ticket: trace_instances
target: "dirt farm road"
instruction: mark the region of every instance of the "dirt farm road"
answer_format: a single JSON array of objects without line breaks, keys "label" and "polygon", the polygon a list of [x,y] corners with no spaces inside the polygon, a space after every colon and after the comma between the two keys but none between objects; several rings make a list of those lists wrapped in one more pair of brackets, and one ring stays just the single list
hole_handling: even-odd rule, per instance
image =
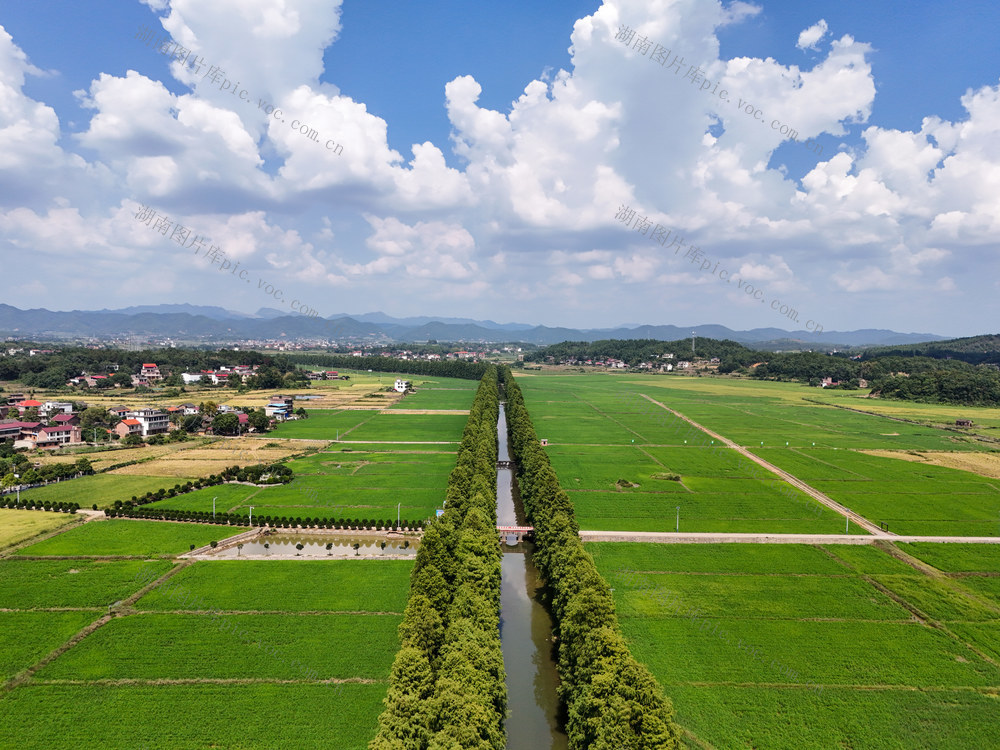
[{"label": "dirt farm road", "polygon": [[872,522],[838,503],[793,475],[768,462],[727,438],[708,429],[682,414],[646,395],[641,393],[642,397],[714,438],[785,481],[841,515],[853,521],[874,536],[896,539],[896,535],[884,531]]}]

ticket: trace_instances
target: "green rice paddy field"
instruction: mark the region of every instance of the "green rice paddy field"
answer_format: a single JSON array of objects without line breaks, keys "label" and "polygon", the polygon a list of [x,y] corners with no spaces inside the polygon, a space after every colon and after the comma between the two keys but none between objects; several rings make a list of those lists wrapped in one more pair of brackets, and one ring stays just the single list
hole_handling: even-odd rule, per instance
[{"label": "green rice paddy field", "polygon": [[[657,545],[633,543],[588,544],[601,572],[612,586],[622,626],[635,656],[650,667],[674,703],[688,747],[745,748],[997,748],[996,721],[1000,691],[1000,601],[982,596],[966,577],[948,577],[940,571],[923,572],[909,564],[911,553],[964,568],[975,550],[949,545],[904,545],[886,550],[870,546],[752,545]],[[1000,558],[993,552],[981,567],[996,568]],[[987,569],[975,580],[988,580]]]},{"label": "green rice paddy field", "polygon": [[[52,560],[17,558],[0,560],[0,728],[0,747],[41,748],[285,748],[365,748],[374,731],[390,667],[398,646],[397,629],[408,592],[410,560],[265,561],[208,561],[191,563],[165,559],[142,561],[124,557],[98,560]],[[115,537],[115,552],[127,557],[178,549],[180,524],[113,520],[92,522],[71,532],[97,529],[87,547]],[[64,543],[53,552],[77,551],[81,538]],[[138,538],[124,527],[143,531]]]},{"label": "green rice paddy field", "polygon": [[[341,748],[362,750],[374,734],[398,640],[397,630],[407,600],[411,560],[180,561],[179,554],[236,533],[239,529],[197,524],[111,519],[80,524],[40,541],[13,535],[0,563],[0,747],[39,748]],[[441,504],[466,417],[452,414],[380,414],[375,411],[311,410],[309,419],[281,426],[279,437],[328,439],[327,448],[288,462],[296,472],[292,484],[266,487],[232,484],[211,487],[153,504],[180,509],[216,510],[282,516],[395,519],[398,503],[403,519],[429,518]],[[100,475],[38,489],[53,499],[102,504],[187,481],[183,478]],[[445,380],[405,399],[401,409],[468,409],[476,384]]]},{"label": "green rice paddy field", "polygon": [[[957,432],[891,420],[874,414],[861,414],[809,401],[818,391],[801,385],[707,378],[591,374],[522,377],[519,381],[539,437],[550,441],[547,449],[561,483],[573,500],[582,529],[673,532],[679,507],[680,531],[843,533],[843,518],[680,418],[651,402],[651,398],[751,451],[875,523],[885,523],[893,533],[927,535],[1000,536],[1000,481],[965,471],[864,454],[866,449],[976,451],[993,450],[993,445]],[[977,409],[968,409],[970,418],[978,418]]]},{"label": "green rice paddy field", "polygon": [[[254,516],[292,516],[349,519],[395,519],[398,511],[401,518],[415,521],[431,517],[443,501],[448,476],[455,464],[455,450],[453,445],[393,444],[332,444],[329,450],[287,462],[294,472],[294,480],[286,485],[259,487],[232,484],[205,488],[144,506],[148,508],[159,507],[182,510],[212,511],[212,498],[216,498],[216,511],[248,515],[252,505]],[[417,419],[419,415],[397,415],[395,420]]]}]

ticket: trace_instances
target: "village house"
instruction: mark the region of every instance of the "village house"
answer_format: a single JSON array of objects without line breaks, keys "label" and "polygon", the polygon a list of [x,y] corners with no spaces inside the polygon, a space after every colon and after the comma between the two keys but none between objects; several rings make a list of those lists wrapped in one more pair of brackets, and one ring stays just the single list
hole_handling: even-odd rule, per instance
[{"label": "village house", "polygon": [[71,426],[78,426],[80,422],[79,416],[75,414],[57,414],[53,419],[53,421],[60,425]]},{"label": "village house", "polygon": [[63,425],[65,426],[42,427],[37,430],[34,435],[33,441],[36,448],[57,448],[62,445],[70,443],[78,443],[82,442],[80,428],[72,425]]},{"label": "village house", "polygon": [[64,402],[46,401],[40,408],[40,412],[50,417],[52,417],[55,413],[70,414],[73,412],[73,407],[72,403]]},{"label": "village house", "polygon": [[270,399],[271,403],[283,403],[290,414],[294,408],[294,399],[292,396],[282,395],[274,395]]},{"label": "village house", "polygon": [[284,421],[289,417],[290,409],[284,401],[273,401],[265,405],[264,410],[267,417],[272,418],[277,421]]},{"label": "village house", "polygon": [[27,428],[32,429],[39,427],[41,423],[33,422],[24,422],[17,420],[5,420],[0,422],[0,440],[12,439],[16,441],[20,438],[22,430]]},{"label": "village house", "polygon": [[409,388],[412,382],[400,379],[396,379],[394,385],[394,391],[401,393],[405,393],[408,388]]},{"label": "village house", "polygon": [[150,363],[146,364],[143,364],[140,373],[140,377],[144,378],[149,382],[155,382],[163,379],[163,376],[155,363]]},{"label": "village house", "polygon": [[123,438],[131,434],[142,436],[142,425],[137,419],[131,418],[126,418],[117,424],[111,431]]},{"label": "village house", "polygon": [[112,407],[107,409],[108,413],[115,417],[122,418],[126,417],[130,410],[128,407],[120,406]]},{"label": "village house", "polygon": [[128,413],[129,418],[137,420],[140,424],[141,428],[142,437],[165,432],[169,431],[169,419],[167,414],[159,410],[147,407],[143,409],[133,410]]}]

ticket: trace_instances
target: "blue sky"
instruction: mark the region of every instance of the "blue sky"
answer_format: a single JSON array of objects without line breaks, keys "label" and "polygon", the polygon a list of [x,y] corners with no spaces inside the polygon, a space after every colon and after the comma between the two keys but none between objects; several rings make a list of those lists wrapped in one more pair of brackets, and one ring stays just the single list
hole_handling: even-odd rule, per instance
[{"label": "blue sky", "polygon": [[[634,322],[788,328],[882,328],[963,336],[996,331],[1000,208],[1000,8],[986,2],[713,2],[709,0],[507,3],[291,0],[163,0],[74,3],[37,0],[0,7],[0,259],[17,268],[27,254],[40,274],[7,288],[2,301],[24,308],[94,309],[156,303],[210,303],[248,312],[277,305],[268,285],[326,315],[379,310],[395,315],[441,315],[588,327]],[[141,24],[160,30],[238,80],[250,100],[242,103],[132,38]],[[142,204],[220,250],[211,259],[134,220]],[[714,96],[650,60],[658,43],[730,98]],[[822,151],[780,138],[776,120],[815,140]],[[651,41],[648,53],[616,38],[622,25]],[[250,273],[244,284],[227,270],[239,262]],[[278,119],[259,109],[258,98],[282,109]]]}]

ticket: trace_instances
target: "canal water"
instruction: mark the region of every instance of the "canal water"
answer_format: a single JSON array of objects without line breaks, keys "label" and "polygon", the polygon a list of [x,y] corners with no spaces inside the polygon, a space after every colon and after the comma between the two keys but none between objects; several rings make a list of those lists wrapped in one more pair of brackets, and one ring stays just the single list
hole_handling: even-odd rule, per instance
[{"label": "canal water", "polygon": [[[559,682],[554,659],[551,619],[536,597],[540,586],[538,573],[531,559],[531,543],[523,543],[512,546],[505,543],[503,547],[501,593],[501,638],[508,694],[509,713],[506,724],[507,736],[506,750],[566,750],[567,738],[558,725],[559,702],[556,690]],[[497,513],[499,525],[524,526],[525,522],[517,491],[513,469],[497,469]],[[498,424],[498,460],[510,461],[504,405],[501,403]]]}]

